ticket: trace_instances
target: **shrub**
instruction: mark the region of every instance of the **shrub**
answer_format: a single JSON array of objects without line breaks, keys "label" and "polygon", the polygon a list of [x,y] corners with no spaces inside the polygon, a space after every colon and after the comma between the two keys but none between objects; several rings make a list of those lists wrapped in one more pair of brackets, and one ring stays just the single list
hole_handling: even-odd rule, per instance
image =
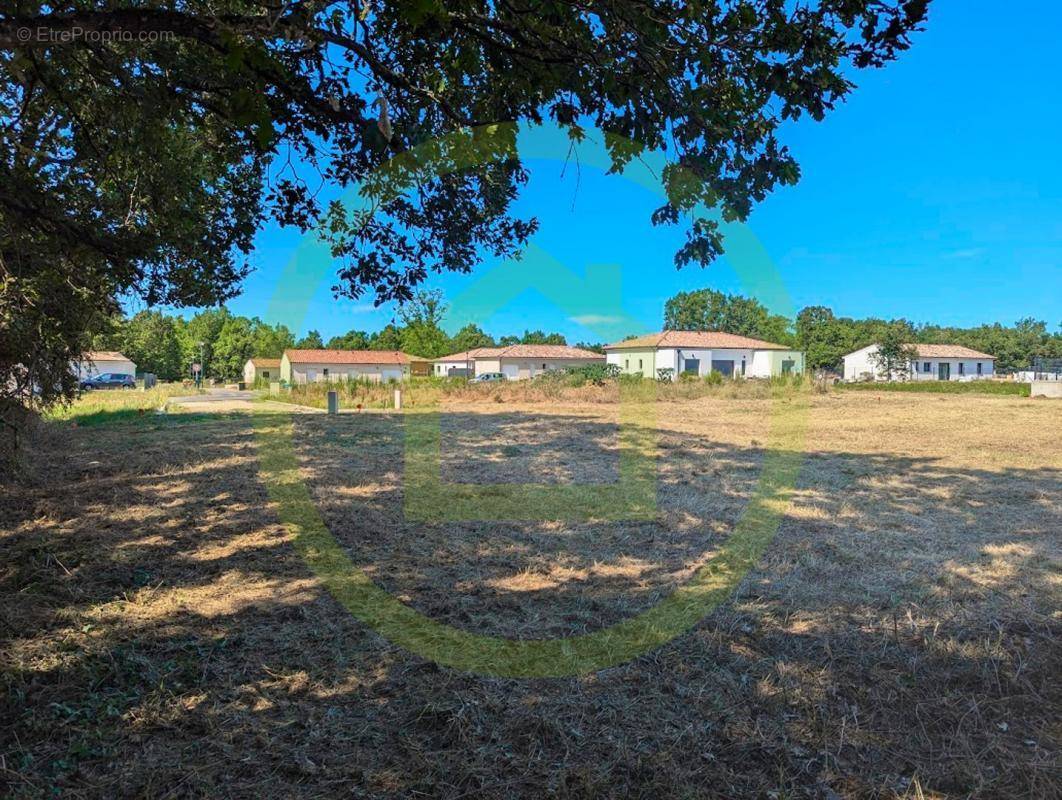
[{"label": "shrub", "polygon": [[661,368],[657,370],[657,381],[664,383],[671,383],[674,378],[674,368]]},{"label": "shrub", "polygon": [[722,373],[716,370],[711,370],[704,378],[705,383],[710,386],[719,386],[723,384],[724,380]]}]

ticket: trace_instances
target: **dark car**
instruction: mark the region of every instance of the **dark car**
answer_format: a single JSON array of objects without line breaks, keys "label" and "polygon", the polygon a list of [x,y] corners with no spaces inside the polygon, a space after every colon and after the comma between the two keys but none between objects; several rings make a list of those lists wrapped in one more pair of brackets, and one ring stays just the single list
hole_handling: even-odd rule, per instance
[{"label": "dark car", "polygon": [[79,383],[82,390],[88,390],[114,388],[119,388],[130,389],[135,388],[136,384],[133,376],[125,374],[113,373],[103,373],[92,377],[84,379]]}]

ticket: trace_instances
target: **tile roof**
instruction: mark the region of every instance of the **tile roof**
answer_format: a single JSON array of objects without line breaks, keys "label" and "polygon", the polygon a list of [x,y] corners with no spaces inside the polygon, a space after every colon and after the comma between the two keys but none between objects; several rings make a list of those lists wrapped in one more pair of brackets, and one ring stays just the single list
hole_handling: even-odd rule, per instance
[{"label": "tile roof", "polygon": [[916,351],[919,358],[976,358],[988,360],[995,360],[994,356],[959,345],[943,344],[907,344],[906,347],[913,347]]},{"label": "tile roof", "polygon": [[728,333],[711,331],[674,331],[668,330],[606,345],[605,350],[653,347],[724,348],[784,350],[793,349],[786,346],[757,339]]},{"label": "tile roof", "polygon": [[82,354],[82,360],[95,362],[98,361],[131,361],[119,351],[88,351]]},{"label": "tile roof", "polygon": [[435,359],[436,362],[465,362],[477,358],[496,357],[504,348],[490,347],[483,347],[460,352],[445,356]]},{"label": "tile roof", "polygon": [[499,354],[500,358],[565,359],[605,360],[605,355],[580,348],[564,345],[531,345],[517,344],[503,348]]},{"label": "tile roof", "polygon": [[563,345],[529,345],[517,344],[504,347],[484,347],[461,352],[435,359],[436,362],[464,362],[481,358],[522,358],[545,359],[587,359],[598,360],[605,359],[604,355],[580,348]]},{"label": "tile roof", "polygon": [[400,351],[355,350],[299,349],[288,349],[283,352],[291,363],[355,364],[409,364],[411,360],[419,360]]},{"label": "tile roof", "polygon": [[280,364],[280,359],[274,358],[260,358],[257,357],[249,359],[255,367],[267,368],[266,367],[272,368],[274,367],[279,368]]}]

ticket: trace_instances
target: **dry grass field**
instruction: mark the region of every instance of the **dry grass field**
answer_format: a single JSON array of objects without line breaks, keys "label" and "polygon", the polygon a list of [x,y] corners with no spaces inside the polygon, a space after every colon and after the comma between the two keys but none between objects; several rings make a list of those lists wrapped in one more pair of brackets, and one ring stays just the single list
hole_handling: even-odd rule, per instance
[{"label": "dry grass field", "polygon": [[[442,668],[387,641],[341,608],[302,560],[263,485],[251,412],[93,415],[93,425],[71,426],[77,411],[44,426],[26,477],[0,489],[1,796],[54,797],[708,798],[1062,798],[1062,450],[1059,403],[1017,397],[791,390],[781,402],[807,403],[807,434],[801,471],[776,538],[733,596],[688,633],[630,662],[576,678],[508,679]],[[333,536],[377,585],[430,618],[467,631],[519,639],[570,636],[599,629],[645,610],[679,586],[725,542],[753,491],[765,456],[771,398],[731,393],[657,403],[658,514],[642,520],[417,522],[403,515],[403,428],[400,414],[297,415],[292,425],[301,474]],[[610,483],[618,472],[617,406],[596,395],[585,402],[455,397],[440,407],[442,480],[471,483]]]}]

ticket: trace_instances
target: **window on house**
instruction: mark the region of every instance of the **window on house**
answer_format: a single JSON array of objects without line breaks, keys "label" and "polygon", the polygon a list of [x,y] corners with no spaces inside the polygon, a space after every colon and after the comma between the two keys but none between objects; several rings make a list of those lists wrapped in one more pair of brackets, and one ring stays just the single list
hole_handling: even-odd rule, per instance
[{"label": "window on house", "polygon": [[686,358],[684,361],[684,372],[691,374],[699,374],[699,369],[700,359]]},{"label": "window on house", "polygon": [[976,367],[976,371],[978,375],[982,375],[983,373],[982,366],[983,368],[982,362],[977,362]]},{"label": "window on house", "polygon": [[629,371],[630,367],[629,366],[629,359],[625,359],[624,365],[624,369],[625,371]]},{"label": "window on house", "polygon": [[642,359],[639,359],[638,364],[638,369],[641,370],[643,365]]},{"label": "window on house", "polygon": [[547,369],[547,367],[546,363],[543,363],[542,365],[542,369],[545,370]]},{"label": "window on house", "polygon": [[746,360],[743,358],[741,362],[741,368],[740,366],[741,374],[743,377],[746,373]]},{"label": "window on house", "polygon": [[960,376],[965,374],[965,362],[959,362],[958,366],[958,370]]},{"label": "window on house", "polygon": [[923,372],[926,373],[930,373],[931,371],[931,362],[927,361],[923,363]]},{"label": "window on house", "polygon": [[262,373],[262,377],[264,378],[268,378],[271,376],[270,375],[269,371],[263,371]]},{"label": "window on house", "polygon": [[323,368],[323,370],[322,371],[324,376],[328,376],[329,374],[329,368]]}]

